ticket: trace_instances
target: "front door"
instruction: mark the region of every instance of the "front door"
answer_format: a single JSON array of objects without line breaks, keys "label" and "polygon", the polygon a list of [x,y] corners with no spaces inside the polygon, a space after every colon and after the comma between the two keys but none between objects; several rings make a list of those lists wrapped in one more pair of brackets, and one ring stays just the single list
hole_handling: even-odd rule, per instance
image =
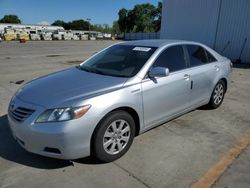
[{"label": "front door", "polygon": [[150,127],[163,122],[175,115],[183,111],[188,108],[190,95],[191,91],[190,86],[191,85],[190,76],[186,72],[187,63],[186,63],[184,55],[184,51],[182,46],[173,46],[166,49],[161,53],[152,66],[153,67],[165,67],[169,69],[170,73],[168,76],[159,78],[147,78],[142,81],[143,100],[144,108],[144,121],[145,127]]}]

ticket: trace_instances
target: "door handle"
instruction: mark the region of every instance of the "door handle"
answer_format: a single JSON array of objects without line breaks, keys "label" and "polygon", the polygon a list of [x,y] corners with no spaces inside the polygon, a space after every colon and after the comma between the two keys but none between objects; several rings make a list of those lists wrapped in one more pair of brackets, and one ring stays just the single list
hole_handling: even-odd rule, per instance
[{"label": "door handle", "polygon": [[214,66],[217,72],[218,71],[220,70],[220,67],[217,65]]},{"label": "door handle", "polygon": [[185,74],[184,76],[184,80],[188,80],[187,81],[190,79],[190,75],[189,74]]}]

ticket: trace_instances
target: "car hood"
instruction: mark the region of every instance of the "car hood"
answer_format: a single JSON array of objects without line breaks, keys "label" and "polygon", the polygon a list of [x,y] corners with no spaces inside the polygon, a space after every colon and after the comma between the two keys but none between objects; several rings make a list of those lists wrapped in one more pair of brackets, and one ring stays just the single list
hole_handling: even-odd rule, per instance
[{"label": "car hood", "polygon": [[125,82],[126,82],[127,78],[118,77],[114,77],[97,74],[84,71],[74,67],[38,78],[26,84],[17,92],[16,97],[24,101],[40,105],[46,108],[52,108],[65,107],[71,105],[75,102],[78,102],[78,100],[101,94],[108,92],[113,91],[122,87]]}]

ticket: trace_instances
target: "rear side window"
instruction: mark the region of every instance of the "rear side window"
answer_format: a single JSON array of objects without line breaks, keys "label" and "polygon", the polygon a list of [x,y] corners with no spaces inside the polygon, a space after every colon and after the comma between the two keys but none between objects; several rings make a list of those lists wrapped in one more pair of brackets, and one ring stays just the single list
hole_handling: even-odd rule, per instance
[{"label": "rear side window", "polygon": [[209,62],[214,62],[218,60],[211,54],[211,53],[206,50],[205,50],[207,55],[208,61]]},{"label": "rear side window", "polygon": [[187,48],[190,60],[190,66],[193,67],[205,64],[216,61],[216,59],[206,50],[202,47],[201,46],[193,45],[188,45],[186,46]]},{"label": "rear side window", "polygon": [[181,46],[174,46],[168,48],[159,55],[161,56],[158,57],[153,65],[153,67],[164,67],[168,68],[170,72],[173,72],[181,70],[186,68],[186,63],[185,61],[183,47]]}]

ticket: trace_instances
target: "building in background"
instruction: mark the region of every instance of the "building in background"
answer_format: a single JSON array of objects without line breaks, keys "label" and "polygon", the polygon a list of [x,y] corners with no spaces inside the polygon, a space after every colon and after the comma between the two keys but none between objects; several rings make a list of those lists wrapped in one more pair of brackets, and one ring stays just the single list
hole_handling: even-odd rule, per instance
[{"label": "building in background", "polygon": [[250,0],[194,0],[163,0],[162,18],[161,27],[161,38],[176,39],[189,40],[201,42],[213,48],[218,52],[234,61],[239,58],[242,51],[241,62],[250,63]]}]

